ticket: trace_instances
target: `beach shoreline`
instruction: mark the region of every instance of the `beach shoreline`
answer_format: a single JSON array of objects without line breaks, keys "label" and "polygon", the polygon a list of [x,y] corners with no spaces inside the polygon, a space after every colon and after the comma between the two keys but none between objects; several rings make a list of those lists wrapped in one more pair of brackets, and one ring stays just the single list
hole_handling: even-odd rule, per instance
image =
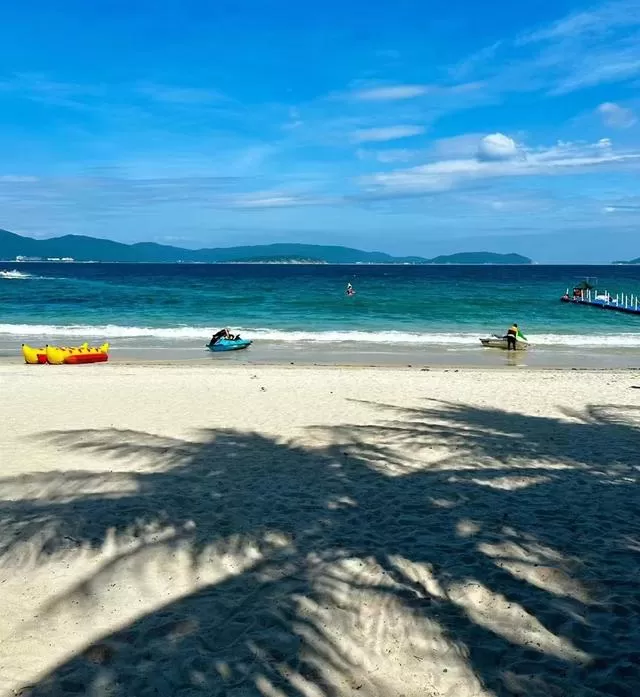
[{"label": "beach shoreline", "polygon": [[[392,369],[406,367],[497,369],[602,370],[629,370],[640,369],[640,355],[636,349],[597,349],[578,351],[544,349],[533,347],[526,351],[509,352],[498,349],[475,348],[453,349],[445,347],[399,347],[344,345],[306,345],[294,346],[259,342],[244,350],[213,354],[200,347],[161,346],[153,348],[115,345],[110,348],[109,364],[147,364],[154,365],[167,364],[217,367],[270,365],[277,366],[294,365],[298,366],[377,367]],[[14,342],[0,342],[0,363],[22,363],[20,347]],[[45,345],[34,342],[30,345]]]}]

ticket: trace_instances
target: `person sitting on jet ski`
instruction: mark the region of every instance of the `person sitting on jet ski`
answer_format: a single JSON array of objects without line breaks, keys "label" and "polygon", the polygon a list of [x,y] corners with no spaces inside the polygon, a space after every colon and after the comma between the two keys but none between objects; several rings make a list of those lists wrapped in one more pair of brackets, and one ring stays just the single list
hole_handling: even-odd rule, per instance
[{"label": "person sitting on jet ski", "polygon": [[224,328],[214,334],[213,335],[208,345],[211,346],[215,345],[221,338],[233,339],[232,335],[227,328]]}]

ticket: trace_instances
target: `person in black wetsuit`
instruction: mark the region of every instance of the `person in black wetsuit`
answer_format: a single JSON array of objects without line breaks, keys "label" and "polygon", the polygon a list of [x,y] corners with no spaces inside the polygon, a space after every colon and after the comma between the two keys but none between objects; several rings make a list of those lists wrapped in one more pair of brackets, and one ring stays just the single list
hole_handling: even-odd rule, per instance
[{"label": "person in black wetsuit", "polygon": [[208,345],[211,346],[215,345],[220,339],[225,338],[229,338],[229,339],[233,338],[231,334],[227,328],[224,328],[214,334],[213,335]]},{"label": "person in black wetsuit", "polygon": [[515,322],[509,329],[506,334],[507,344],[507,348],[509,351],[516,350],[516,343],[519,332],[518,326]]}]

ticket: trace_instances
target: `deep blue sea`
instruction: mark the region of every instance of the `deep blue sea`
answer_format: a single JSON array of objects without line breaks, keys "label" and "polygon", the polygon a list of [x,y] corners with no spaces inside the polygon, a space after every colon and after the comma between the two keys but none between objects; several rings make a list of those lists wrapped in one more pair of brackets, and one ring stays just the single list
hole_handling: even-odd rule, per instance
[{"label": "deep blue sea", "polygon": [[[596,277],[598,288],[613,293],[640,293],[640,266],[571,267],[563,266],[473,266],[189,265],[40,263],[0,263],[0,338],[40,343],[64,337],[109,339],[116,345],[164,345],[173,342],[201,347],[214,329],[227,325],[256,340],[295,344],[355,342],[476,347],[480,335],[503,332],[514,320],[537,346],[570,345],[640,348],[640,317],[560,304],[559,299],[566,289],[585,277]],[[357,295],[347,298],[344,286],[352,282]]]}]

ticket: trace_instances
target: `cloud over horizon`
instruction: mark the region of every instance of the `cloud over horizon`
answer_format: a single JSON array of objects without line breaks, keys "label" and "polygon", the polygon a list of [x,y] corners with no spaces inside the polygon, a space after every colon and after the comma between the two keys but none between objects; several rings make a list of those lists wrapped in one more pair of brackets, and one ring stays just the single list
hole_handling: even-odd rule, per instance
[{"label": "cloud over horizon", "polygon": [[615,151],[609,139],[602,139],[593,144],[560,142],[550,147],[529,148],[525,147],[519,148],[513,140],[502,134],[493,134],[480,139],[476,158],[441,160],[414,167],[375,174],[367,180],[371,185],[394,192],[403,191],[415,193],[421,191],[427,192],[451,189],[466,181],[507,177],[557,176],[564,173],[590,171],[607,166],[632,166],[640,170],[640,151]]}]

